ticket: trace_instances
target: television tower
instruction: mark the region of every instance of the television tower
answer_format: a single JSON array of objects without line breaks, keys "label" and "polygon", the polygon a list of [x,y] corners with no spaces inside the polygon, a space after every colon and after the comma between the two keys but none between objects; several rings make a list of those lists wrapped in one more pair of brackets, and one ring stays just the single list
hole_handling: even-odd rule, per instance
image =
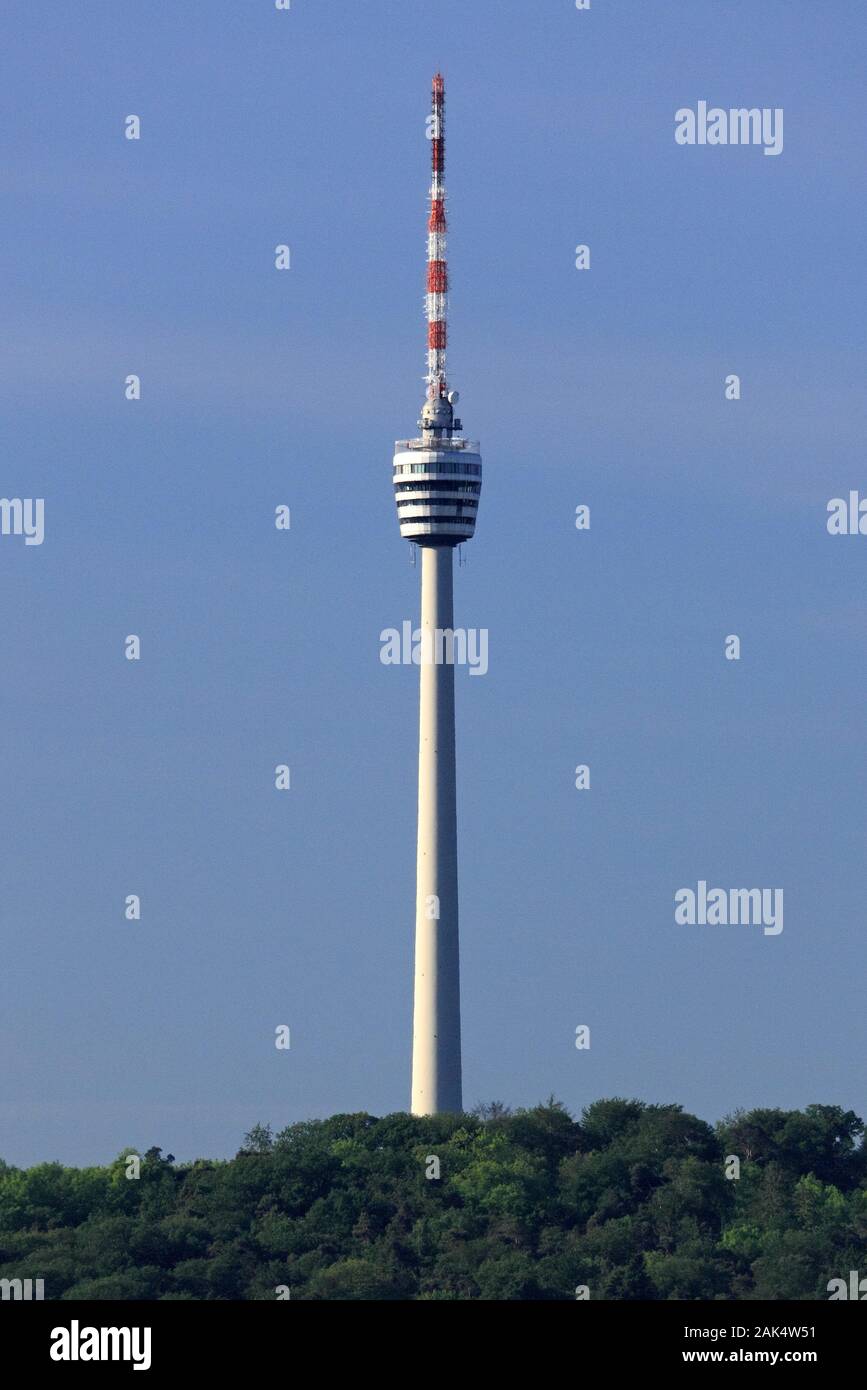
[{"label": "television tower", "polygon": [[427,269],[427,390],[418,425],[422,436],[395,444],[393,480],[401,536],[421,547],[420,721],[413,1050],[411,1112],[422,1115],[462,1111],[456,800],[453,615],[453,548],[474,535],[482,470],[479,445],[460,437],[461,423],[453,414],[459,393],[449,390],[446,377],[447,297],[444,82],[438,73],[432,83],[432,109],[427,125],[432,160]]}]

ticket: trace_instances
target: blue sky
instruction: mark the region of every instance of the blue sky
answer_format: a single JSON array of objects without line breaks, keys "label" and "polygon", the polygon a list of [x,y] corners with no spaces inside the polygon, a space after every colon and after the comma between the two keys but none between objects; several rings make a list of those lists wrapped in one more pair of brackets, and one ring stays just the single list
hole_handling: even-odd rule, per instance
[{"label": "blue sky", "polygon": [[[418,671],[379,663],[379,632],[417,614],[419,581],[393,515],[392,441],[413,433],[422,396],[427,112],[431,73],[441,67],[447,83],[452,375],[467,433],[481,440],[485,469],[479,524],[456,583],[456,622],[490,630],[489,674],[457,673],[465,1100],[531,1104],[553,1092],[574,1110],[609,1094],[680,1103],[711,1121],[737,1106],[840,1103],[864,1113],[864,704],[867,538],[827,536],[826,501],[867,484],[864,468],[864,9],[778,0],[595,0],[586,14],[567,1],[295,0],[286,14],[267,1],[66,6],[17,0],[6,15],[7,75],[2,88],[4,497],[45,497],[45,544],[1,536],[3,843],[0,1154],[12,1163],[107,1161],[125,1145],[159,1145],[183,1158],[230,1155],[251,1124],[409,1105]],[[785,931],[675,926],[674,892],[697,883],[785,889]],[[785,151],[677,146],[673,113],[696,103],[784,108]],[[292,792],[274,791],[273,768],[291,765]],[[292,271],[274,270],[274,245],[291,245]],[[141,374],[142,401],[124,400],[126,374]],[[142,921],[124,920],[126,894],[141,894]],[[591,245],[591,271],[574,270],[575,244]],[[124,660],[126,634],[141,635],[142,661]],[[591,791],[574,790],[575,764],[591,765]],[[727,373],[742,376],[741,401],[723,399]],[[726,634],[741,636],[741,662],[723,659]],[[272,527],[277,504],[292,507],[291,532]],[[141,141],[123,139],[127,114],[141,116]],[[591,1025],[591,1050],[574,1049],[576,1025]],[[591,530],[575,532],[577,504],[591,506]],[[276,1025],[291,1026],[291,1050],[274,1049]]]}]

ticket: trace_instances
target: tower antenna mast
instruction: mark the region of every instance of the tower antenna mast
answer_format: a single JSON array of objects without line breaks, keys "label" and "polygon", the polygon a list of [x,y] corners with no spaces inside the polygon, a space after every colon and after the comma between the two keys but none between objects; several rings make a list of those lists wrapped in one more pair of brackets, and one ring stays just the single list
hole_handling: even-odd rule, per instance
[{"label": "tower antenna mast", "polygon": [[432,84],[432,108],[428,123],[431,145],[431,179],[428,236],[427,311],[428,329],[428,398],[446,397],[448,393],[446,373],[448,274],[447,267],[447,224],[445,206],[445,99],[443,78],[439,73],[434,76]]}]

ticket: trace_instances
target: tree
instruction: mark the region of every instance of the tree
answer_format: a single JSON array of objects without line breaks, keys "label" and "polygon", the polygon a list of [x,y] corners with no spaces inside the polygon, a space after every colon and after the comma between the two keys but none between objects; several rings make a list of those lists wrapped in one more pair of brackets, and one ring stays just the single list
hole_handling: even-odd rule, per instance
[{"label": "tree", "polygon": [[247,1154],[263,1154],[272,1152],[274,1144],[274,1138],[270,1124],[256,1124],[246,1133],[239,1153],[242,1155]]}]

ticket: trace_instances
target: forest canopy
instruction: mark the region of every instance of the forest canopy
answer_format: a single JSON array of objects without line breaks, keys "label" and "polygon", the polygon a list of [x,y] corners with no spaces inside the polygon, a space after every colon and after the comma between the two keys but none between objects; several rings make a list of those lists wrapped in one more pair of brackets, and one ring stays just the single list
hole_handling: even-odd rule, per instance
[{"label": "forest canopy", "polygon": [[77,1169],[50,1162],[24,1170],[0,1162],[0,1279],[44,1279],[45,1299],[206,1300],[573,1300],[577,1298],[638,1300],[825,1300],[830,1280],[867,1272],[867,1172],[862,1122],[854,1112],[817,1104],[800,1111],[766,1109],[738,1112],[714,1127],[674,1106],[618,1098],[596,1101],[577,1120],[554,1098],[533,1108],[514,1112],[495,1102],[470,1114],[421,1118],[399,1113],[378,1118],[362,1113],[293,1124],[275,1133],[265,1124],[251,1130],[234,1160],[178,1163],[155,1146],[142,1155],[127,1149],[109,1166]]}]

